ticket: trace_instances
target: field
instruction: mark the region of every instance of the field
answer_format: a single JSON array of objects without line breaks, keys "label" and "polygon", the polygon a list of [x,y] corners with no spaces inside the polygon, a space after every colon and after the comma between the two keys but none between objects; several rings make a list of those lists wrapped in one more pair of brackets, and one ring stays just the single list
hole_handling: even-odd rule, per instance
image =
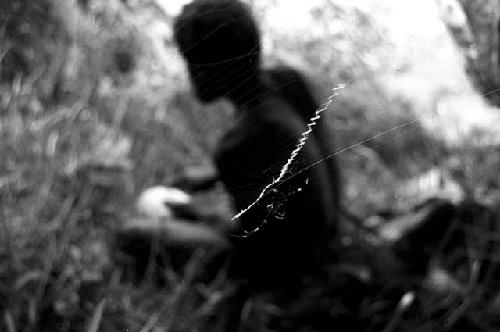
[{"label": "field", "polygon": [[[116,250],[114,233],[135,214],[134,203],[141,190],[154,185],[171,185],[186,167],[210,165],[214,146],[231,121],[232,106],[222,101],[209,106],[199,104],[191,93],[186,70],[171,37],[172,14],[157,1],[89,0],[85,1],[13,0],[0,2],[0,331],[188,331],[223,330],[235,285],[220,271],[210,284],[199,281],[207,259],[203,252],[195,252],[181,271],[163,270],[166,283],[160,288],[151,275],[138,284],[126,279],[126,270]],[[346,209],[363,222],[386,219],[403,223],[426,216],[426,210],[413,208],[433,196],[454,202],[461,219],[471,220],[455,246],[447,251],[429,242],[413,244],[435,250],[428,255],[445,262],[421,276],[408,272],[420,268],[412,253],[395,263],[367,262],[358,246],[345,253],[347,265],[326,267],[328,278],[306,287],[298,300],[285,309],[274,306],[272,293],[246,299],[241,331],[279,330],[284,331],[317,331],[321,323],[342,330],[379,331],[494,331],[500,329],[497,273],[498,247],[499,155],[495,127],[498,110],[482,99],[469,82],[455,46],[436,17],[437,33],[393,28],[402,14],[373,0],[362,5],[341,1],[321,0],[307,17],[294,16],[294,20],[310,20],[288,32],[286,19],[305,10],[293,10],[281,1],[252,1],[264,34],[265,66],[284,61],[308,72],[326,102],[334,86],[346,84],[322,118],[336,135],[337,157],[343,173]],[[228,219],[234,214],[222,187],[196,200]],[[377,282],[367,285],[359,275],[365,266],[379,266]]]}]

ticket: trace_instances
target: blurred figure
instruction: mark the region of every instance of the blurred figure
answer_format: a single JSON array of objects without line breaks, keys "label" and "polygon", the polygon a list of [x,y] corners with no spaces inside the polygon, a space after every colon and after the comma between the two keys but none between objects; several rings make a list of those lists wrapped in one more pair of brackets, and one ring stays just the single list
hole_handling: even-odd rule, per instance
[{"label": "blurred figure", "polygon": [[[314,94],[312,85],[308,78],[295,68],[287,65],[279,65],[264,69],[263,75],[268,87],[274,94],[278,94],[285,101],[296,110],[305,123],[309,123],[314,115],[316,110],[321,106],[316,95]],[[312,133],[310,140],[315,140],[318,145],[321,149],[321,157],[326,158],[324,162],[327,166],[332,175],[330,178],[332,187],[337,193],[333,196],[334,200],[332,203],[338,211],[341,188],[341,184],[339,170],[336,160],[331,154],[335,152],[334,136],[324,121],[318,121]],[[179,176],[174,185],[185,190],[196,192],[210,189],[217,183],[218,177],[217,171],[208,166],[201,167],[189,167]]]},{"label": "blurred figure", "polygon": [[[306,128],[306,124],[299,108],[317,104],[312,101],[304,101],[304,105],[288,101],[270,88],[260,67],[260,32],[248,7],[239,1],[225,0],[197,0],[185,6],[174,25],[175,39],[186,62],[196,94],[201,101],[208,102],[227,97],[235,106],[237,111],[233,126],[221,139],[214,158],[219,177],[232,197],[235,209],[239,211],[245,208],[257,198],[262,189],[277,176]],[[312,273],[320,267],[325,244],[335,238],[337,213],[335,202],[338,198],[338,188],[335,184],[336,172],[323,163],[306,168],[323,157],[322,147],[313,136],[304,147],[284,178],[290,178],[274,186],[263,199],[239,218],[230,231],[232,242],[234,253],[229,273],[235,279],[247,281],[254,290],[299,289],[302,276]]]}]

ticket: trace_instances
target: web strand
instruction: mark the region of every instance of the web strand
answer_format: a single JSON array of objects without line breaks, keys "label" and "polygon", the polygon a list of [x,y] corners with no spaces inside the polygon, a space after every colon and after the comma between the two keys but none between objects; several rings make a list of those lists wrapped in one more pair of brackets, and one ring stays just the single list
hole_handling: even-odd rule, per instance
[{"label": "web strand", "polygon": [[295,148],[291,153],[287,161],[280,170],[279,176],[272,181],[272,182],[265,186],[255,200],[231,218],[231,222],[239,218],[260,202],[267,193],[270,188],[282,181],[292,164],[306,143],[323,112],[327,110],[336,96],[338,96],[340,90],[345,88],[347,84],[339,84],[338,86],[332,89],[333,90],[332,94],[328,98],[328,100],[317,109],[307,125],[307,129],[302,133]]}]

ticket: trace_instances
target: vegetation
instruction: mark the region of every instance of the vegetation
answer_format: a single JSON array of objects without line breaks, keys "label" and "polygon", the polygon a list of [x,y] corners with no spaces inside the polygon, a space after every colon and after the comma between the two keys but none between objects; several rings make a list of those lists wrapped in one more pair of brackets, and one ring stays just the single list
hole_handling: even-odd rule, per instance
[{"label": "vegetation", "polygon": [[[202,253],[194,255],[182,271],[163,271],[168,282],[160,289],[150,277],[138,285],[124,281],[124,269],[113,247],[113,233],[133,212],[133,201],[139,191],[150,185],[172,183],[184,166],[208,164],[215,143],[227,125],[232,109],[224,103],[201,107],[190,94],[187,77],[167,31],[172,18],[153,1],[86,0],[70,1],[36,0],[13,0],[0,2],[0,299],[0,331],[203,331],[209,325],[213,330],[222,329],[234,288],[221,271],[209,285],[198,278],[206,262]],[[339,147],[353,146],[338,156],[346,179],[346,207],[361,219],[387,210],[403,216],[423,194],[403,195],[398,191],[408,179],[434,167],[458,181],[466,196],[493,207],[498,201],[498,154],[476,144],[451,148],[425,131],[415,120],[411,102],[385,93],[380,82],[382,59],[390,53],[390,43],[367,9],[324,0],[313,15],[322,32],[293,38],[264,21],[270,40],[266,63],[277,62],[285,54],[295,54],[300,63],[316,80],[325,97],[336,83],[348,83],[325,119],[337,134]],[[368,290],[356,273],[345,273],[337,266],[330,267],[327,282],[311,282],[298,301],[285,310],[273,306],[273,293],[248,299],[243,321],[249,331],[261,331],[274,324],[278,330],[310,330],[319,322],[337,326],[354,321],[365,331],[453,331],[494,330],[498,306],[497,285],[488,284],[492,278],[460,278],[461,269],[433,270],[439,274],[414,287],[415,281],[406,274]],[[464,237],[471,241],[492,243],[487,257],[498,260],[497,224],[482,226],[482,232],[467,232]],[[222,215],[231,216],[225,192],[218,190],[208,198]],[[467,260],[458,266],[476,269],[477,260]],[[352,309],[346,299],[357,298],[362,305]],[[273,6],[254,3],[262,15]],[[359,251],[346,252],[346,261],[359,255]]]}]

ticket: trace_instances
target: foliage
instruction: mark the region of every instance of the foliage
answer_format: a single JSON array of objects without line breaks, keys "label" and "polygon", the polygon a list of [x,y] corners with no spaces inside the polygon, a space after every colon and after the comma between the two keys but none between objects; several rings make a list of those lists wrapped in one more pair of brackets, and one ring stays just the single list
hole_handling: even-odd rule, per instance
[{"label": "foliage", "polygon": [[[205,263],[197,254],[180,274],[167,270],[169,284],[159,291],[151,280],[138,286],[121,282],[120,268],[113,265],[114,254],[109,234],[130,213],[134,195],[148,185],[171,182],[179,170],[186,165],[208,163],[214,144],[226,127],[232,110],[224,103],[202,108],[187,92],[188,82],[170,38],[150,33],[153,22],[172,20],[150,1],[99,1],[12,0],[0,2],[0,220],[0,298],[1,330],[13,331],[96,330],[98,325],[103,331],[194,331],[225,324],[223,315],[215,315],[231,308],[232,285],[228,285],[223,272],[209,285],[198,282],[199,270]],[[407,132],[355,144],[413,119],[408,113],[410,106],[403,100],[389,98],[382,93],[377,78],[380,61],[389,52],[382,32],[366,10],[333,1],[323,1],[313,13],[319,33],[303,36],[291,36],[268,25],[264,30],[271,36],[268,63],[291,60],[283,54],[296,54],[301,64],[319,84],[319,89],[325,96],[336,83],[349,83],[325,119],[337,134],[339,148],[357,145],[338,155],[347,180],[347,204],[356,214],[367,215],[392,207],[395,200],[391,185],[436,163],[442,147],[428,137],[418,125],[412,125]],[[302,300],[292,306],[289,317],[274,306],[268,294],[248,300],[246,321],[257,331],[278,316],[286,324],[308,324],[307,315],[319,308],[328,322],[330,310],[339,310],[345,303],[337,303],[335,284],[337,270],[333,269],[330,288],[306,287]],[[456,155],[467,156],[460,165],[469,170],[481,163],[484,177],[471,181],[477,195],[483,195],[486,186],[491,201],[495,201],[497,178],[488,169],[498,162],[491,154],[459,150]],[[376,294],[361,315],[369,328],[371,312],[391,299],[376,318],[381,321],[391,316],[392,295]],[[436,312],[426,312],[420,321],[408,320],[409,329],[422,323],[431,331],[433,322],[426,319]],[[225,195],[216,193],[217,206],[225,199]],[[476,175],[463,171],[464,177],[471,180]],[[446,301],[438,296],[436,307]],[[263,13],[270,8],[259,7]]]},{"label": "foliage", "polygon": [[498,51],[499,47],[499,33],[498,26],[500,9],[496,1],[469,1],[462,0],[458,1],[440,1],[443,20],[447,25],[452,35],[464,54],[466,61],[468,73],[477,87],[493,104],[498,106],[500,102],[497,91],[500,86],[499,55]]}]

